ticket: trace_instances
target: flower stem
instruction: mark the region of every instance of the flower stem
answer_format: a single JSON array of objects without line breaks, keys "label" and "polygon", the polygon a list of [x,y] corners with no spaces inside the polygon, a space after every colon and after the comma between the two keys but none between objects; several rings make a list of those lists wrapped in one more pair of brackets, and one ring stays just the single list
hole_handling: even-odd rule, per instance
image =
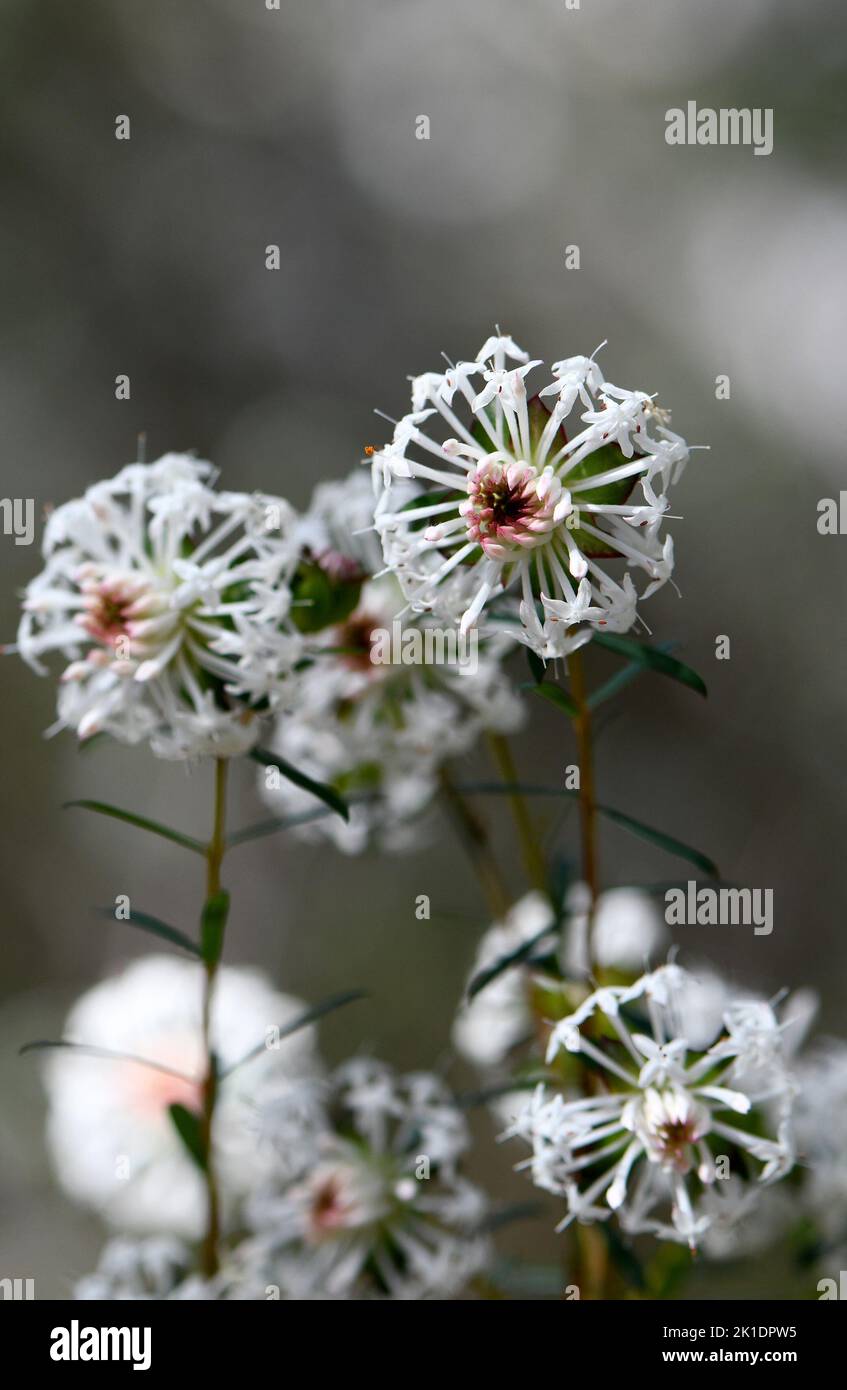
[{"label": "flower stem", "polygon": [[588,945],[590,968],[594,969],[595,963],[592,936],[593,911],[599,891],[599,880],[597,855],[596,814],[591,714],[588,699],[582,650],[570,652],[567,660],[571,694],[579,712],[572,720],[577,740],[580,773],[579,796],[582,866],[582,877],[590,892],[591,904],[589,911],[589,938]]},{"label": "flower stem", "polygon": [[442,767],[439,777],[443,797],[456,825],[478,878],[489,909],[495,919],[502,920],[511,905],[512,898],[490,846],[487,828],[456,787],[446,767]]},{"label": "flower stem", "polygon": [[[217,1061],[212,1047],[211,1028],[211,1012],[220,952],[212,959],[206,960],[202,1015],[202,1032],[206,1069],[202,1092],[201,1136],[204,1156],[204,1167],[207,1197],[207,1226],[201,1250],[201,1268],[205,1277],[211,1278],[219,1268],[218,1246],[220,1233],[220,1202],[214,1163],[212,1135],[218,1080]],[[221,867],[225,851],[225,814],[228,759],[218,758],[215,763],[214,810],[212,836],[206,848],[206,900],[213,898],[221,890]]]},{"label": "flower stem", "polygon": [[[520,792],[511,792],[508,797],[520,842],[524,867],[532,886],[544,893],[548,892],[547,876],[543,856],[539,848],[537,836],[525,798]],[[510,746],[503,735],[489,733],[488,738],[489,745],[504,782],[515,785],[518,780],[515,765]]]}]

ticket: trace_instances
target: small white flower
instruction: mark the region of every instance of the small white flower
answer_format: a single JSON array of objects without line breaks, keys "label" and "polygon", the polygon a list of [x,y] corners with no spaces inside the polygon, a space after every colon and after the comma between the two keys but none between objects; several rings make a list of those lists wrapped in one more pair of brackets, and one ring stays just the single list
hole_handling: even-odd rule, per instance
[{"label": "small white flower", "polygon": [[[623,887],[608,890],[598,896],[591,918],[591,931],[594,957],[598,965],[626,972],[640,972],[664,944],[667,938],[667,930],[653,898],[647,893],[636,888]],[[586,974],[589,967],[588,936],[590,897],[584,884],[575,884],[568,894],[568,928],[562,955],[562,964],[566,975],[570,977]]]},{"label": "small white flower", "polygon": [[[584,631],[586,641],[595,630],[626,631],[636,622],[638,596],[629,571],[642,571],[647,581],[644,599],[669,579],[673,566],[673,545],[658,534],[668,500],[654,491],[651,480],[660,476],[664,488],[678,477],[688,452],[684,441],[667,428],[667,416],[645,392],[624,390],[605,381],[595,360],[576,356],[553,364],[554,380],[531,398],[526,380],[540,365],[507,338],[499,336],[486,341],[475,362],[414,379],[411,414],[399,422],[392,442],[373,456],[374,478],[379,497],[376,514],[387,566],[397,575],[411,609],[459,620],[464,631],[478,624],[509,632],[546,659],[567,654]],[[397,480],[418,482],[416,501],[394,501]],[[578,400],[582,409],[581,426],[569,439],[563,425]],[[598,561],[620,559],[628,570],[618,581]],[[640,481],[643,500],[629,495]],[[439,422],[443,438],[428,431]],[[544,402],[555,396],[552,412]]]},{"label": "small white flower", "polygon": [[410,1299],[447,1298],[457,1293],[484,1267],[490,1255],[488,1239],[478,1232],[488,1206],[482,1194],[459,1174],[458,1165],[469,1144],[467,1123],[439,1078],[422,1072],[403,1077],[371,1059],[356,1059],[337,1070],[327,1094],[325,1127],[316,1139],[312,1161],[294,1182],[274,1174],[247,1207],[252,1236],[241,1251],[245,1279],[258,1290],[269,1283],[278,1286],[284,1299]]},{"label": "small white flower", "polygon": [[804,1167],[803,1204],[830,1246],[835,1247],[830,1263],[837,1268],[836,1254],[847,1253],[847,1117],[847,1043],[831,1041],[818,1044],[797,1066],[798,1092],[794,1116],[799,1157]]},{"label": "small white flower", "polygon": [[[692,1053],[688,1040],[676,1033],[679,996],[686,974],[673,964],[647,974],[630,987],[606,987],[593,992],[573,1014],[556,1024],[549,1038],[548,1063],[562,1050],[583,1056],[604,1075],[604,1090],[572,1100],[542,1086],[508,1132],[531,1142],[534,1156],[520,1167],[530,1167],[536,1183],[566,1198],[568,1211],[558,1230],[574,1221],[604,1220],[616,1211],[623,1228],[697,1246],[714,1218],[699,1200],[716,1180],[716,1158],[729,1150],[743,1167],[736,1175],[765,1184],[785,1175],[794,1163],[787,1121],[795,1089],[774,1048],[764,1069],[757,1064],[755,1079],[736,1051],[733,1033],[702,1054]],[[756,1128],[744,1128],[743,1118],[756,1109],[761,1120],[776,1114],[776,1137],[764,1139]],[[770,1025],[754,1028],[761,1047]],[[633,1011],[644,1015],[645,1029],[633,1024]]]},{"label": "small white flower", "polygon": [[[152,955],[83,994],[67,1018],[65,1039],[122,1055],[103,1057],[67,1050],[53,1055],[44,1071],[49,1103],[48,1141],[60,1184],[74,1199],[97,1210],[110,1224],[129,1231],[170,1233],[193,1239],[204,1230],[206,1197],[201,1176],[178,1136],[168,1110],[174,1102],[198,1112],[204,1068],[201,1037],[202,966],[172,957]],[[213,1139],[221,1187],[229,1209],[253,1186],[272,1158],[270,1149],[260,1143],[253,1119],[259,1097],[270,1103],[299,1081],[319,1075],[312,1030],[304,1029],[266,1050],[221,1082]],[[212,1040],[223,1070],[241,1060],[273,1027],[282,1027],[305,1008],[297,999],[277,993],[259,973],[226,967],[220,971],[213,1000]]]},{"label": "small white flower", "polygon": [[289,618],[289,580],[297,555],[290,507],[280,499],[214,491],[212,465],[187,456],[170,453],[151,465],[133,464],[50,513],[44,537],[45,568],[26,588],[16,649],[39,674],[44,674],[43,655],[61,651],[67,663],[61,679],[57,728],[71,727],[82,740],[103,731],[126,743],[148,742],[161,757],[232,756],[249,748],[260,732],[255,708],[276,710],[288,696],[285,683],[300,654],[299,640]]}]

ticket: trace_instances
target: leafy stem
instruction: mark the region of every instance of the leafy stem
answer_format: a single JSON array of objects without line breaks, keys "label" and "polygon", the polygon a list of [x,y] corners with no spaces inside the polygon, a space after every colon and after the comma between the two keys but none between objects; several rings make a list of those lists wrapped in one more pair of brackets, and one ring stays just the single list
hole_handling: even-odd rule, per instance
[{"label": "leafy stem", "polygon": [[[567,660],[571,691],[577,712],[572,721],[577,740],[580,778],[579,789],[582,876],[591,894],[591,916],[599,891],[596,824],[596,802],[594,780],[592,721],[582,650],[570,652]],[[592,970],[595,965],[592,940],[589,933],[589,957]]]},{"label": "leafy stem", "polygon": [[[218,1086],[218,1064],[212,1047],[211,1018],[214,990],[223,941],[222,926],[217,949],[204,955],[205,976],[202,1013],[202,1035],[206,1067],[202,1090],[201,1138],[207,1196],[207,1223],[201,1251],[201,1268],[208,1279],[217,1272],[219,1265],[218,1249],[220,1230],[220,1202],[212,1148],[212,1133]],[[206,848],[206,900],[209,904],[221,896],[221,867],[226,848],[225,833],[226,794],[228,761],[219,757],[215,763],[213,833]]]},{"label": "leafy stem", "polygon": [[491,849],[487,828],[471,807],[444,766],[439,773],[440,787],[445,803],[458,830],[478,879],[489,909],[497,921],[503,918],[511,905],[512,897],[504,880],[498,863]]},{"label": "leafy stem", "polygon": [[488,737],[489,746],[505,783],[516,790],[509,791],[509,801],[519,838],[524,867],[532,886],[547,894],[548,890],[546,871],[535,828],[525,799],[521,791],[516,789],[519,784],[513,757],[509,743],[503,735],[490,733]]}]

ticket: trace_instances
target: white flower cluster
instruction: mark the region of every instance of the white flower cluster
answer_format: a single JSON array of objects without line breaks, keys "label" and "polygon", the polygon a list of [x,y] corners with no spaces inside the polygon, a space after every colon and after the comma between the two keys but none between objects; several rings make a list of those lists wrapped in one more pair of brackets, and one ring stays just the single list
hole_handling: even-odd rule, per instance
[{"label": "white flower cluster", "polygon": [[282,708],[291,697],[288,678],[301,653],[301,640],[290,619],[290,581],[297,558],[292,509],[282,499],[214,490],[213,466],[192,457],[170,453],[151,465],[130,464],[112,479],[90,486],[83,497],[58,507],[49,516],[43,542],[45,569],[26,588],[16,649],[42,675],[42,656],[57,651],[65,657],[58,704],[58,728],[70,727],[83,740],[103,731],[126,743],[149,742],[155,754],[164,758],[229,757],[246,751],[258,738],[257,712]]},{"label": "white flower cluster", "polygon": [[[606,382],[595,359],[579,356],[553,363],[549,380],[531,397],[526,378],[542,364],[500,333],[484,342],[476,358],[412,380],[411,411],[397,423],[392,442],[373,454],[373,479],[378,500],[376,517],[388,568],[398,576],[411,609],[459,622],[464,632],[480,623],[507,631],[545,659],[561,656],[590,639],[594,631],[625,632],[635,624],[639,598],[631,573],[641,571],[648,580],[639,599],[646,599],[671,577],[674,543],[659,532],[669,504],[664,489],[677,480],[690,454],[684,440],[669,428],[669,416],[645,392],[625,390]],[[599,561],[621,559],[627,568],[618,582]],[[578,402],[580,423],[569,438],[565,426]],[[408,501],[409,482],[418,484],[416,497]],[[629,497],[637,483],[641,496]]]},{"label": "white flower cluster", "polygon": [[[204,1230],[206,1197],[200,1172],[187,1153],[172,1122],[168,1107],[177,1102],[195,1113],[200,1109],[204,1064],[201,1037],[201,965],[174,957],[155,955],[144,958],[83,994],[66,1021],[63,1037],[87,1049],[88,1055],[73,1048],[53,1053],[44,1071],[48,1095],[48,1142],[59,1181],[72,1198],[98,1211],[111,1225],[124,1232],[156,1233],[195,1239]],[[304,1082],[312,1086],[321,1073],[312,1029],[302,1029],[268,1049],[221,1081],[214,1128],[217,1173],[227,1211],[233,1211],[269,1168],[270,1153],[256,1141],[255,1110],[262,1098],[297,1095]],[[306,1009],[300,1001],[275,991],[259,972],[225,967],[219,972],[211,1018],[212,1042],[223,1071],[237,1063],[274,1028],[281,1029]]]},{"label": "white flower cluster", "polygon": [[352,803],[349,823],[334,816],[309,817],[316,807],[313,797],[290,782],[272,783],[266,770],[260,776],[260,789],[276,815],[305,818],[295,833],[312,840],[330,839],[345,852],[357,853],[376,840],[382,849],[401,849],[420,840],[422,817],[437,791],[439,769],[446,759],[466,753],[485,730],[509,733],[523,722],[523,707],[502,670],[503,643],[491,643],[477,654],[473,666],[454,662],[375,661],[375,644],[396,631],[425,633],[426,619],[398,620],[404,601],[393,576],[372,577],[379,566],[378,545],[373,528],[373,499],[367,477],[358,470],[344,481],[320,485],[299,529],[325,573],[360,580],[353,609],[315,635],[310,648],[311,663],[299,675],[300,697],[295,717],[280,717],[269,748],[313,779],[332,785]]},{"label": "white flower cluster", "polygon": [[227,1255],[219,1273],[209,1281],[190,1274],[193,1256],[184,1243],[162,1236],[135,1241],[122,1237],[107,1243],[96,1272],[78,1283],[74,1296],[81,1299],[344,1300],[394,1300],[445,1299],[463,1291],[491,1260],[490,1242],[483,1229],[489,1206],[480,1191],[459,1175],[459,1164],[468,1146],[467,1124],[440,1079],[424,1072],[398,1076],[377,1061],[359,1058],[342,1066],[327,1082],[311,1081],[307,1106],[302,1093],[282,1093],[258,1105],[257,1120],[265,1170],[244,1210],[245,1237]]},{"label": "white flower cluster", "polygon": [[468,1124],[441,1080],[428,1072],[399,1076],[381,1062],[356,1058],[336,1071],[325,1093],[323,1121],[312,1130],[311,1144],[302,1144],[300,1172],[289,1172],[290,1130],[283,1103],[270,1112],[266,1132],[273,1141],[275,1124],[281,1122],[277,1143],[286,1165],[247,1205],[247,1221],[255,1234],[241,1248],[239,1258],[246,1283],[261,1298],[269,1286],[286,1299],[445,1299],[463,1290],[490,1260],[489,1240],[482,1230],[488,1207],[482,1192],[461,1176],[458,1166],[469,1145]]},{"label": "white flower cluster", "polygon": [[666,965],[643,976],[630,987],[604,987],[592,992],[576,1011],[556,1024],[549,1038],[547,1064],[554,1064],[560,1053],[583,1058],[599,1081],[589,1094],[575,1096],[541,1084],[508,1132],[532,1144],[532,1157],[520,1166],[530,1168],[535,1184],[566,1199],[567,1213],[558,1230],[574,1221],[603,1221],[616,1213],[625,1232],[646,1232],[696,1248],[717,1218],[711,1194],[724,1158],[747,1192],[784,1176],[795,1163],[789,1119],[796,1088],[786,1063],[781,1027],[770,1005],[757,1000],[732,1002],[724,1013],[724,1032],[703,1052],[691,1050],[680,1009],[688,979],[678,965]]}]

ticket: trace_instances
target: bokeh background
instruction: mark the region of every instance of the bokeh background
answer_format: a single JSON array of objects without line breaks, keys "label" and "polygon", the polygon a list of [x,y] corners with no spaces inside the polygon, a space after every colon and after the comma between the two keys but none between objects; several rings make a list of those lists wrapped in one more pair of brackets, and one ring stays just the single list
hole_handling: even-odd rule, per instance
[{"label": "bokeh background", "polygon": [[[668,586],[650,605],[650,626],[708,678],[709,701],[651,676],[636,684],[604,732],[597,757],[603,798],[713,853],[727,878],[776,893],[773,936],[732,928],[679,928],[683,960],[704,958],[762,992],[807,983],[818,989],[822,1031],[844,1031],[847,621],[847,539],[817,534],[817,502],[844,487],[845,26],[837,0],[582,0],[326,0],[267,9],[263,0],[1,0],[0,13],[2,495],[59,503],[134,457],[138,431],[146,430],[148,455],[190,448],[220,465],[226,487],[279,491],[304,506],[317,479],[342,476],[383,429],[371,410],[404,411],[408,375],[475,352],[496,323],[546,361],[596,348],[609,379],[657,392],[688,440],[712,446],[695,457],[673,499],[681,601]],[[123,891],[148,910],[191,924],[201,891],[197,865],[157,841],[60,806],[74,796],[104,797],[203,834],[210,777],[111,746],[80,755],[69,735],[45,743],[56,691],[11,657],[2,662],[3,948],[0,957],[0,1274],[36,1277],[39,1297],[66,1297],[74,1278],[91,1268],[104,1233],[55,1191],[46,1162],[38,1065],[16,1051],[31,1036],[56,1036],[74,995],[149,943],[90,912]],[[228,958],[263,965],[282,987],[310,999],[355,984],[372,997],[326,1023],[322,1037],[331,1059],[362,1045],[405,1067],[445,1064],[450,1020],[485,916],[448,823],[434,842],[400,859],[353,859],[277,837],[239,850],[227,869],[235,903]],[[701,106],[773,107],[775,149],[667,147],[664,111],[693,99]],[[603,831],[602,866],[608,885],[676,877],[681,866],[613,828]],[[783,1297],[797,1287],[782,1259],[694,1276],[692,1293]],[[526,775],[552,776],[574,757],[565,723],[541,703],[517,749]],[[2,636],[14,637],[18,590],[38,568],[37,552],[0,535]],[[482,1116],[477,1172],[508,1200],[531,1196]],[[505,1233],[504,1249],[544,1262],[557,1248],[547,1217]],[[498,850],[517,889],[520,879],[505,808],[490,808]],[[233,820],[254,820],[259,810],[251,773],[240,770]],[[432,895],[433,920],[415,919],[416,894]],[[131,376],[131,401],[114,399],[117,374]],[[131,140],[113,138],[117,115],[131,117]],[[731,637],[731,660],[715,660],[717,635]],[[730,376],[731,399],[715,399],[716,375]],[[280,271],[264,268],[269,243],[280,245]],[[566,269],[566,246],[580,246],[580,270]],[[417,116],[430,117],[431,139],[415,139]],[[572,852],[574,825],[565,821],[557,843]]]}]

